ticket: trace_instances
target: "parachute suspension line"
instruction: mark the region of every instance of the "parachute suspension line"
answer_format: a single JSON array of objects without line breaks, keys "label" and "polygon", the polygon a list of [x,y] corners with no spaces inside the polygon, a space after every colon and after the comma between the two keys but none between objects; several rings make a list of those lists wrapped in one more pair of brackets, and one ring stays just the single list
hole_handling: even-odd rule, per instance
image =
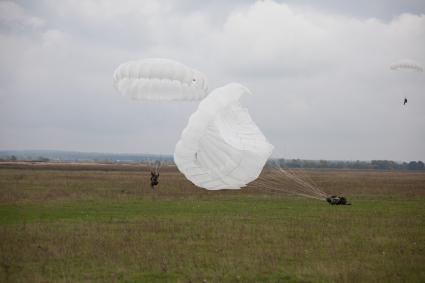
[{"label": "parachute suspension line", "polygon": [[320,190],[317,186],[315,186],[299,177],[300,176],[295,175],[293,172],[284,170],[281,168],[279,168],[279,171],[283,173],[287,177],[291,179],[300,185],[311,190],[321,196],[326,197],[326,194]]},{"label": "parachute suspension line", "polygon": [[261,187],[264,188],[271,190],[278,191],[282,193],[284,193],[292,195],[297,195],[304,194],[304,192],[298,189],[293,187],[291,188],[284,183],[280,182],[271,181],[266,179],[259,179],[258,182]]},{"label": "parachute suspension line", "polygon": [[312,194],[309,192],[304,191],[293,187],[282,185],[282,183],[277,184],[277,183],[271,184],[273,183],[271,183],[267,181],[261,180],[258,182],[262,189],[264,189],[276,192],[284,193],[289,195],[306,197],[319,200],[323,200],[323,197]]},{"label": "parachute suspension line", "polygon": [[306,197],[312,199],[323,200],[323,197],[312,195],[307,192],[299,191],[288,188],[283,187],[281,183],[279,184],[271,184],[267,182],[260,180],[259,182],[257,179],[256,183],[259,183],[262,189],[270,190],[271,191],[280,193],[284,193],[289,195]]},{"label": "parachute suspension line", "polygon": [[314,183],[314,182],[308,175],[304,173],[303,176],[301,176],[290,170],[284,170],[280,165],[276,163],[277,167],[277,170],[282,173],[288,178],[294,181],[295,182],[299,185],[306,188],[307,189],[312,191],[318,195],[325,198],[328,196],[321,190],[320,189],[318,185]]},{"label": "parachute suspension line", "polygon": [[156,173],[159,173],[162,166],[162,165],[161,161],[157,160],[155,162],[155,168],[154,168]]},{"label": "parachute suspension line", "polygon": [[305,197],[307,198],[319,200],[323,200],[323,198],[318,197],[306,194],[300,193],[291,193],[283,191],[282,190],[271,187],[266,187],[265,189],[273,192],[277,192],[281,193],[284,192],[290,195],[297,196]]},{"label": "parachute suspension line", "polygon": [[324,196],[316,193],[300,185],[281,175],[278,180],[274,177],[270,178],[266,177],[260,177],[259,180],[260,185],[265,188],[269,188],[291,195],[307,196],[318,199],[323,200]]},{"label": "parachute suspension line", "polygon": [[293,175],[296,179],[297,175],[299,177],[298,179],[306,183],[308,183],[311,188],[319,193],[325,195],[323,196],[327,196],[326,194],[319,189],[319,187],[315,181],[307,174],[305,170],[303,170],[301,174],[300,172],[296,173],[294,170],[286,169],[285,170],[281,168],[281,166],[277,164],[277,169],[278,167],[279,171],[285,171],[285,173]]},{"label": "parachute suspension line", "polygon": [[325,199],[327,196],[314,182],[314,181],[305,174],[301,176],[289,170],[284,170],[279,164],[275,163],[275,166],[271,166],[253,183],[256,183],[265,189],[298,196],[321,200]]},{"label": "parachute suspension line", "polygon": [[151,159],[148,163],[149,165],[149,169],[150,171],[155,173],[159,173],[162,166],[162,164],[160,160],[158,160],[152,161]]}]

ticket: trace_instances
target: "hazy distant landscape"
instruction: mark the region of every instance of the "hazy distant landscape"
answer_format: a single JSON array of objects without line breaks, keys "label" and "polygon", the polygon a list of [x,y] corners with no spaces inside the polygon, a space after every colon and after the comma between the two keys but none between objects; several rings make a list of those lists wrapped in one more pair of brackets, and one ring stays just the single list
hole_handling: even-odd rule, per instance
[{"label": "hazy distant landscape", "polygon": [[15,151],[17,150],[1,151],[0,149],[0,160],[41,161],[79,162],[105,162],[128,163],[147,162],[156,160],[167,163],[171,163],[173,159],[172,155],[148,154],[131,154],[109,153],[98,153],[88,152],[68,151],[46,150],[23,150]]},{"label": "hazy distant landscape", "polygon": [[[41,150],[22,150],[18,151],[14,150],[4,151],[0,151],[0,161],[22,161],[45,162],[84,162],[107,163],[146,163],[158,161],[164,164],[174,164],[173,155],[147,154],[131,154],[109,153],[97,153],[87,152],[65,151]],[[420,161],[402,161],[380,160],[362,161],[358,160],[354,161],[340,160],[312,160],[290,159],[279,158],[268,161],[271,165],[277,163],[281,166],[289,168],[317,168],[340,169],[364,169],[387,170],[425,170],[424,162]]]}]

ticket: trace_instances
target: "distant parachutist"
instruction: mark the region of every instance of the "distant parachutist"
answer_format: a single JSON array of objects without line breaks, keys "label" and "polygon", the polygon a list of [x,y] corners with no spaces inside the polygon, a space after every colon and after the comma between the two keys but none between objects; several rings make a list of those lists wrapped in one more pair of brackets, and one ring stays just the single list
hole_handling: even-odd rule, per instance
[{"label": "distant parachutist", "polygon": [[407,99],[405,96],[403,105],[406,105],[408,100]]},{"label": "distant parachutist", "polygon": [[351,205],[351,203],[349,203],[345,197],[341,196],[329,196],[331,197],[327,197],[326,200],[330,205]]}]

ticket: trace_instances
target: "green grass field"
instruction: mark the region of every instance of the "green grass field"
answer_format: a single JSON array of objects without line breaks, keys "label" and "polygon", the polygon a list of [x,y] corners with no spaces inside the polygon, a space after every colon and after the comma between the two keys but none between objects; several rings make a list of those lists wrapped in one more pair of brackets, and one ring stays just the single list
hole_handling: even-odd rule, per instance
[{"label": "green grass field", "polygon": [[330,206],[320,201],[289,197],[276,193],[267,192],[255,183],[240,191],[209,192],[194,187],[172,168],[164,168],[158,191],[151,193],[148,182],[149,176],[145,169],[114,166],[89,168],[60,166],[0,166],[0,282],[425,282],[425,173],[360,171],[308,171],[309,177],[329,193],[344,193],[353,202],[353,206]]}]

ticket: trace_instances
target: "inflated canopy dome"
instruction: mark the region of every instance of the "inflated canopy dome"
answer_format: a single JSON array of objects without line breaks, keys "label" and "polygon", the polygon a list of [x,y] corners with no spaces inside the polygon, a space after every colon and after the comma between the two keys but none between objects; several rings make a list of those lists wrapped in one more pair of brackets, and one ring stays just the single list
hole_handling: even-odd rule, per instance
[{"label": "inflated canopy dome", "polygon": [[239,189],[257,178],[273,150],[273,146],[269,143],[251,118],[247,110],[241,107],[239,100],[241,96],[251,92],[240,84],[232,83],[223,87],[215,89],[200,104],[196,112],[192,114],[187,125],[182,134],[181,139],[176,145],[174,159],[179,170],[192,182],[197,186],[212,190],[225,189]]},{"label": "inflated canopy dome", "polygon": [[132,61],[121,64],[115,71],[113,77],[115,88],[122,94],[128,96],[136,100],[199,100],[203,98],[207,95],[208,91],[207,81],[205,77],[202,73],[183,64],[169,59],[154,58]]}]

